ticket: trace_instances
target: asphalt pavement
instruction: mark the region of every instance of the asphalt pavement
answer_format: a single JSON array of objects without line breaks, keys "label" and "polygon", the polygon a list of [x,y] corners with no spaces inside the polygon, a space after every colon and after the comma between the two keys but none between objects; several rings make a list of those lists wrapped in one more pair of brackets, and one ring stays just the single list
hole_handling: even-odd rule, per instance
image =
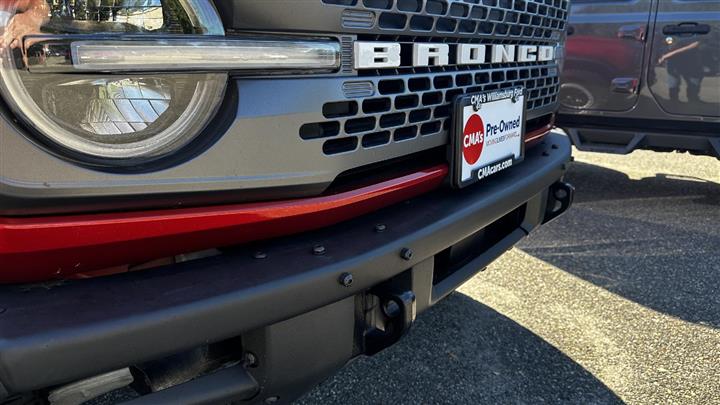
[{"label": "asphalt pavement", "polygon": [[577,153],[567,179],[577,187],[577,200],[571,211],[534,234],[420,318],[407,338],[373,358],[360,358],[307,395],[299,404],[486,404],[493,403],[654,404],[667,403],[720,404],[720,160],[677,153],[635,152],[629,156]]}]

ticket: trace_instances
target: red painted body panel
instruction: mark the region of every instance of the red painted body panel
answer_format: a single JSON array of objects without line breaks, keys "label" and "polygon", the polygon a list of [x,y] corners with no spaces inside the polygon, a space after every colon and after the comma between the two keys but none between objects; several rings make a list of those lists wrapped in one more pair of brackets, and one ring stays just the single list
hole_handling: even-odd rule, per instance
[{"label": "red painted body panel", "polygon": [[441,185],[448,172],[447,166],[442,165],[369,186],[333,195],[287,201],[156,211],[33,218],[0,218],[0,283],[30,282],[58,278],[68,278],[80,273],[127,264],[137,264],[164,257],[212,248],[227,246],[306,231],[334,224],[425,193]]},{"label": "red painted body panel", "polygon": [[526,134],[525,139],[526,146],[530,146],[532,145],[550,132],[553,128],[555,124],[555,117],[554,114],[549,123]]}]

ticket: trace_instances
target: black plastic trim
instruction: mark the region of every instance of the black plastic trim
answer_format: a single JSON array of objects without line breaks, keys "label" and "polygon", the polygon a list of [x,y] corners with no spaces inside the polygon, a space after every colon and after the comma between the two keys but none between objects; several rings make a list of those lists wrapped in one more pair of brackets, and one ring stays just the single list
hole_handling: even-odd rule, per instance
[{"label": "black plastic trim", "polygon": [[432,292],[431,303],[435,304],[455,290],[458,286],[471,278],[480,269],[484,268],[488,264],[501,255],[527,236],[527,232],[521,228],[517,228],[487,251],[471,261],[434,286]]},{"label": "black plastic trim", "polygon": [[649,132],[653,132],[671,134],[694,136],[700,135],[717,136],[720,132],[720,121],[710,121],[703,122],[678,120],[678,119],[669,120],[636,118],[625,118],[585,115],[565,114],[558,114],[555,122],[559,127],[582,128],[613,129],[626,131]]},{"label": "black plastic trim", "polygon": [[182,399],[183,405],[192,405],[229,403],[249,399],[255,396],[259,391],[259,385],[255,380],[245,369],[242,365],[236,365],[171,388],[146,395],[124,403],[128,405],[160,405],[165,404],[172,405],[178,403],[178,399]]},{"label": "black plastic trim", "polygon": [[674,133],[631,128],[621,129],[610,127],[566,127],[562,126],[578,150],[603,153],[628,154],[639,149],[661,151],[688,151],[692,153],[712,156],[720,159],[720,133],[705,134],[689,132],[682,132]]}]

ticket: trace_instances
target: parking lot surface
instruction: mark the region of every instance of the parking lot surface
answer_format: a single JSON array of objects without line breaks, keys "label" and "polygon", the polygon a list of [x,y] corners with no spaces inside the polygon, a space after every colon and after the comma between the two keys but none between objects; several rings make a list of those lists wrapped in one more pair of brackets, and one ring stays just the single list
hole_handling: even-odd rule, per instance
[{"label": "parking lot surface", "polygon": [[371,358],[361,358],[306,396],[300,403],[311,404],[555,403],[607,404],[612,403],[720,403],[720,160],[675,153],[636,152],[621,156],[575,152],[576,160],[566,178],[578,188],[575,206],[565,215],[537,232],[437,306],[421,316],[411,333],[399,344]]}]

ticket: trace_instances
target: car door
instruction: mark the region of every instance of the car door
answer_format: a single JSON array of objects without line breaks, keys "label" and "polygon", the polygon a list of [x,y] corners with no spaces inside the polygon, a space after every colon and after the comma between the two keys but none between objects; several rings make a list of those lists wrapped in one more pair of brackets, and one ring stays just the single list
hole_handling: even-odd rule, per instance
[{"label": "car door", "polygon": [[583,110],[625,111],[631,109],[637,101],[643,70],[643,59],[653,0],[573,0],[571,4],[566,51],[566,58],[560,94],[562,108],[567,112]]},{"label": "car door", "polygon": [[720,116],[720,1],[714,0],[659,0],[653,39],[649,74],[650,88],[655,98],[662,108],[668,113],[684,115]]}]

